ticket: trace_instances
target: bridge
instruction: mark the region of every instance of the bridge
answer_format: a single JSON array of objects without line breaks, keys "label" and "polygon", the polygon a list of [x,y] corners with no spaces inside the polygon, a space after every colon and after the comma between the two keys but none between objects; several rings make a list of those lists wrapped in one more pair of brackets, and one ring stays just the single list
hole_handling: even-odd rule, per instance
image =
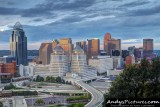
[{"label": "bridge", "polygon": [[[93,87],[87,84],[81,80],[76,81],[74,82],[76,86],[77,85],[79,87],[80,87],[84,90],[85,90],[91,94],[92,98],[90,102],[85,105],[85,107],[102,107],[102,104],[104,100],[103,94],[99,91]],[[22,85],[24,81],[17,81],[19,82],[14,82],[12,83],[18,87],[24,88],[25,90],[26,87]],[[40,89],[38,90],[36,91],[44,91],[44,90]],[[29,89],[32,90],[32,89],[33,88]],[[51,90],[47,90],[49,91],[51,91]],[[25,81],[27,81],[26,79]],[[45,92],[46,91],[47,91],[46,89]]]},{"label": "bridge", "polygon": [[90,102],[89,103],[84,106],[86,107],[102,107],[102,104],[104,100],[103,94],[99,91],[91,86],[87,84],[82,81],[75,81],[75,84],[83,89],[87,91],[91,94],[92,98]]}]

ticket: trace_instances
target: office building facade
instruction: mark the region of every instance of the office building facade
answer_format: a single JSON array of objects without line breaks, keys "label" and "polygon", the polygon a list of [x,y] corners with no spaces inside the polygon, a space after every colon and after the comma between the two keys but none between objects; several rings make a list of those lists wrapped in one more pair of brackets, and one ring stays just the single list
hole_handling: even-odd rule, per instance
[{"label": "office building facade", "polygon": [[96,57],[99,55],[100,51],[100,40],[96,38],[92,39],[86,41],[88,41],[87,50],[87,61],[89,58]]},{"label": "office building facade", "polygon": [[59,41],[59,45],[63,48],[68,58],[67,59],[69,64],[71,61],[71,56],[73,48],[72,39],[70,38],[61,38]]},{"label": "office building facade", "polygon": [[58,43],[58,41],[56,40],[51,41],[53,42],[45,43],[41,43],[41,45],[39,49],[39,61],[43,64],[45,65],[50,64],[50,59],[51,53],[52,53],[54,48],[55,48]]},{"label": "office building facade", "polygon": [[78,45],[86,52],[87,47],[86,42],[87,41],[79,41],[81,42],[76,42],[76,47]]},{"label": "office building facade", "polygon": [[153,39],[143,39],[143,57],[146,58],[152,56],[153,52]]},{"label": "office building facade", "polygon": [[14,26],[11,37],[10,38],[10,48],[11,56],[15,57],[16,59],[16,60],[17,65],[24,64],[22,65],[27,65],[27,37],[25,35],[25,31],[24,33],[23,28],[22,26],[18,21]]},{"label": "office building facade", "polygon": [[104,37],[104,49],[107,53],[107,55],[111,55],[112,54],[112,50],[119,50],[120,53],[121,51],[121,40],[119,39],[115,39],[110,37],[112,36],[108,33],[106,33]]}]

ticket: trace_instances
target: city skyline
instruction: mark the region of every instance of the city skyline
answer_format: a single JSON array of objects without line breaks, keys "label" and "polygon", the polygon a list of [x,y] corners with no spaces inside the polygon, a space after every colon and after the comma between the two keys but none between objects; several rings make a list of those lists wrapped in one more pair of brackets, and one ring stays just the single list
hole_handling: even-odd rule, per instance
[{"label": "city skyline", "polygon": [[160,2],[156,0],[141,0],[143,1],[132,0],[128,1],[124,0],[105,0],[107,1],[101,0],[66,0],[64,1],[54,0],[54,2],[51,0],[41,0],[35,1],[25,0],[26,2],[18,0],[11,1],[7,0],[4,1],[0,0],[0,9],[1,7],[0,14],[0,21],[1,19],[0,26],[0,50],[9,50],[9,38],[14,25],[18,21],[21,23],[28,39],[28,49],[39,49],[41,43],[46,41],[50,42],[54,39],[66,38],[71,37],[74,44],[80,40],[85,40],[93,38],[99,38],[100,40],[101,49],[103,49],[103,40],[105,33],[109,32],[113,38],[118,38],[122,40],[122,49],[126,49],[130,46],[143,47],[143,39],[149,38],[154,40],[154,49],[160,49],[160,26],[159,21],[160,17],[159,13],[160,6]]}]

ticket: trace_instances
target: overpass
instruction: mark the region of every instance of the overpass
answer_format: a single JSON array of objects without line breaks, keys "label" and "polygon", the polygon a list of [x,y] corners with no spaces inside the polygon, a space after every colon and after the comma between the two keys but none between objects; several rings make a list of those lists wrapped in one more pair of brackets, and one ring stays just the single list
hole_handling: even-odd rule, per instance
[{"label": "overpass", "polygon": [[87,104],[86,103],[85,107],[102,107],[102,104],[104,100],[103,94],[99,91],[91,86],[87,84],[82,81],[75,81],[75,83],[78,87],[79,86],[90,93],[92,97],[91,101]]},{"label": "overpass", "polygon": [[[79,87],[80,87],[90,93],[92,97],[91,101],[84,106],[87,107],[102,107],[102,104],[104,100],[103,94],[99,91],[93,87],[85,83],[81,80],[76,81],[74,82],[76,86],[77,85]],[[24,81],[21,81],[17,82],[12,83],[18,87],[25,88],[27,87],[23,86],[22,85]],[[44,88],[43,90],[41,89],[37,90],[38,91],[44,91]],[[51,90],[47,90],[50,92],[51,92]],[[33,88],[29,89],[32,90],[32,89]],[[46,89],[45,91],[47,91]]]}]

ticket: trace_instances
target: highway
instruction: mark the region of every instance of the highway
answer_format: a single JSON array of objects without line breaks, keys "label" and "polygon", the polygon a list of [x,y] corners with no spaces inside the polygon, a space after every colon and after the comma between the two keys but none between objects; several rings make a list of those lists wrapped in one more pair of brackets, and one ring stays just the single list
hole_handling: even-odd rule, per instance
[{"label": "highway", "polygon": [[[85,83],[81,80],[77,80],[79,81],[75,81],[75,84],[81,87],[85,90],[89,92],[91,94],[92,98],[90,102],[85,105],[85,107],[101,107],[104,100],[103,94],[99,91],[93,87]],[[18,87],[25,88],[27,87],[22,86],[22,82],[17,82],[15,83],[14,84]],[[37,90],[38,91],[44,91],[44,88],[43,90],[41,89]],[[55,92],[52,90],[45,90],[46,91],[50,91],[48,92],[52,91]],[[68,91],[70,91],[69,89]]]},{"label": "highway", "polygon": [[86,103],[85,107],[100,107],[102,104],[104,100],[103,94],[102,93],[91,86],[87,84],[82,81],[76,81],[75,83],[87,91],[92,95],[92,97],[91,101],[87,104]]},{"label": "highway", "polygon": [[27,107],[26,101],[25,101],[23,96],[15,96],[13,102],[13,107]]}]

